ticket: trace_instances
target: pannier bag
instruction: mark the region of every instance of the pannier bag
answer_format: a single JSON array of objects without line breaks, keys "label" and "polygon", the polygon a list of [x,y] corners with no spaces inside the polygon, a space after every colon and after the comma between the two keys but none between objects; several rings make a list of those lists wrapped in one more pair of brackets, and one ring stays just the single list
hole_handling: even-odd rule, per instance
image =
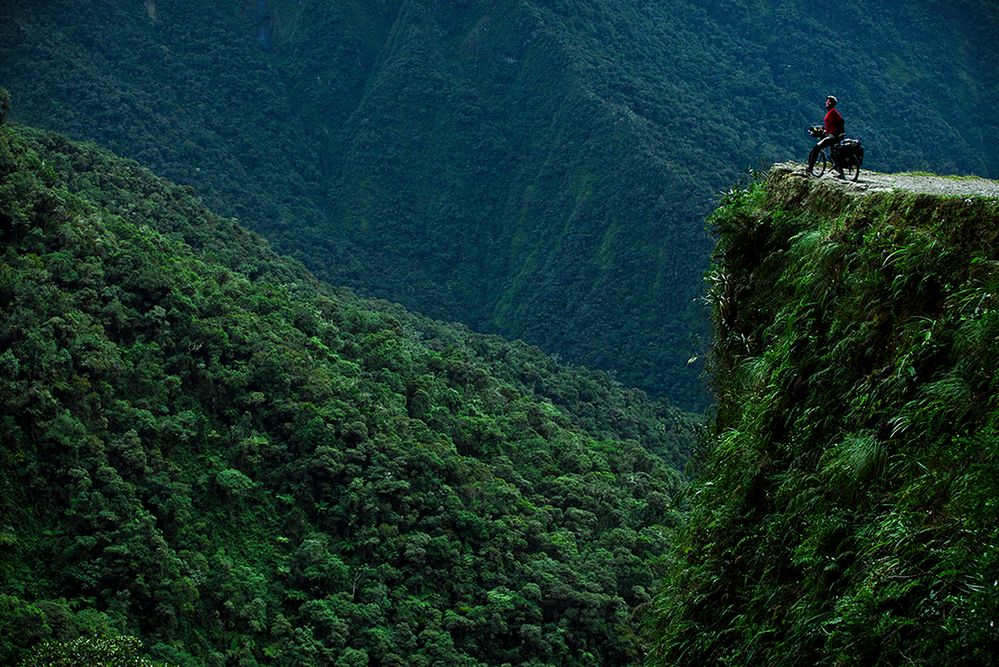
[{"label": "pannier bag", "polygon": [[852,157],[856,157],[859,164],[863,159],[864,149],[860,140],[847,138],[832,146],[832,153],[833,159],[838,161]]}]

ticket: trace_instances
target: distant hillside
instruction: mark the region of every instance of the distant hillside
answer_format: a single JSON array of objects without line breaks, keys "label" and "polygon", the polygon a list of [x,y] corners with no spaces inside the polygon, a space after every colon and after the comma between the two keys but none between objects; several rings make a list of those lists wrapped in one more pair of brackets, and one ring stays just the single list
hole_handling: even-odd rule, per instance
[{"label": "distant hillside", "polygon": [[[709,278],[716,334],[712,363],[719,404],[713,446],[701,456],[686,523],[657,603],[651,664],[872,665],[990,665],[999,650],[995,621],[999,613],[999,523],[999,198],[975,196],[967,181],[915,175],[898,177],[913,189],[859,194],[854,183],[809,179],[782,167],[745,190],[733,191],[712,218],[719,238]],[[961,193],[957,196],[921,194],[942,187]],[[996,193],[994,181],[978,191]]]},{"label": "distant hillside", "polygon": [[686,406],[703,406],[697,367],[686,362],[703,347],[704,317],[697,298],[710,249],[701,221],[715,205],[715,194],[755,165],[802,156],[810,143],[803,129],[821,118],[824,95],[839,93],[850,132],[864,137],[872,167],[999,176],[995,108],[999,100],[996,4],[982,0],[908,0],[880,5],[850,0],[829,5],[806,2],[700,2],[641,3],[606,0],[468,2],[267,0],[225,3],[104,0],[95,5],[55,0],[0,5],[0,83],[12,89],[15,118],[104,144],[181,183],[196,185],[213,208],[235,216],[329,281],[405,304],[421,312],[536,343],[570,361],[616,370],[624,383],[666,395]]},{"label": "distant hillside", "polygon": [[698,426],[688,415],[620,386],[604,374],[559,365],[533,348],[442,325],[319,283],[298,264],[275,255],[262,240],[206,210],[190,189],[162,181],[136,164],[50,134],[2,125],[0,132],[0,585],[0,664],[16,664],[30,647],[50,639],[46,654],[134,655],[138,636],[150,657],[176,665],[361,665],[630,664],[642,655],[634,623],[654,589],[681,479],[676,470],[691,448]]}]

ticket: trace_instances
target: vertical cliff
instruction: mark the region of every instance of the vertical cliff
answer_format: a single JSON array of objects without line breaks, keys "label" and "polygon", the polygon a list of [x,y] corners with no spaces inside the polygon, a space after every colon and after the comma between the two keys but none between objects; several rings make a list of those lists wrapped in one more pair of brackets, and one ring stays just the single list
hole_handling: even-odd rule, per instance
[{"label": "vertical cliff", "polygon": [[[732,192],[712,218],[718,239],[708,283],[716,333],[712,363],[718,406],[713,445],[698,464],[700,481],[691,495],[690,518],[658,602],[653,660],[657,664],[984,664],[997,648],[999,536],[996,519],[999,501],[999,199],[994,198],[996,183],[915,175],[870,177],[865,186],[804,178],[785,166],[745,189]],[[877,190],[885,182],[907,185],[907,189]]]}]

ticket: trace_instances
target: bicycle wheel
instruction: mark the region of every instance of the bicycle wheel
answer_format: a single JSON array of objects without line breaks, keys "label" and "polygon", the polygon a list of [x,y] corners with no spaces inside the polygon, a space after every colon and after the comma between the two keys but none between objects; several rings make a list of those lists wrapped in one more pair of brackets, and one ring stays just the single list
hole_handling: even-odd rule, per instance
[{"label": "bicycle wheel", "polygon": [[852,173],[852,180],[857,181],[859,177],[860,172],[862,163],[862,158],[858,156],[854,159],[853,164],[851,167]]},{"label": "bicycle wheel", "polygon": [[815,163],[812,169],[812,175],[816,177],[822,177],[826,170],[828,159],[825,150],[819,152]]},{"label": "bicycle wheel", "polygon": [[851,159],[848,164],[843,165],[843,178],[849,180],[856,181],[859,174],[859,166],[856,161]]}]

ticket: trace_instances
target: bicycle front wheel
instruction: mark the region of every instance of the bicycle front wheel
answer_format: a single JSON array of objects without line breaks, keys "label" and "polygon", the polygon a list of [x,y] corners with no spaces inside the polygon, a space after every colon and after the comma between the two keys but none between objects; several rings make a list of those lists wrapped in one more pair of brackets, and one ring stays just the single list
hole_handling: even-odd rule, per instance
[{"label": "bicycle front wheel", "polygon": [[825,150],[819,152],[811,173],[816,177],[822,177],[824,174],[827,168],[828,159]]}]

